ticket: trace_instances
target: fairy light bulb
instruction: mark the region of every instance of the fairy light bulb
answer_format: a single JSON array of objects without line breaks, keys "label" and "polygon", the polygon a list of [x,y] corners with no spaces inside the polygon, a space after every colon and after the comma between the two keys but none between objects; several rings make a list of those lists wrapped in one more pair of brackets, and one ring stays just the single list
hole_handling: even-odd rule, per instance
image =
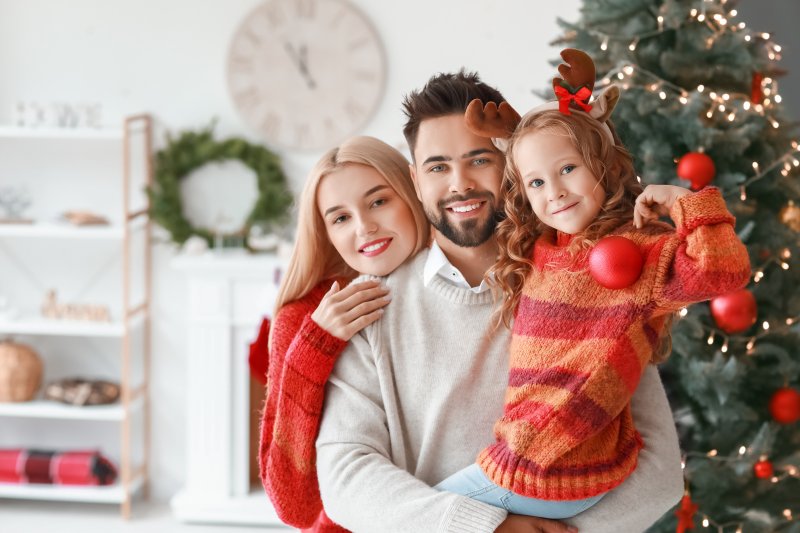
[{"label": "fairy light bulb", "polygon": [[600,47],[602,49],[600,50],[606,51],[608,48],[609,38],[607,35],[603,40]]},{"label": "fairy light bulb", "polygon": [[712,99],[716,99],[717,97],[717,93],[713,91],[709,93],[709,97]]},{"label": "fairy light bulb", "polygon": [[789,317],[791,318],[787,318],[785,322],[786,324],[786,325],[790,326],[794,324],[795,320],[796,319]]},{"label": "fairy light bulb", "polygon": [[776,52],[780,52],[782,51],[782,47],[779,45],[775,45],[774,48]]},{"label": "fairy light bulb", "polygon": [[693,8],[690,12],[690,16],[693,18],[697,16],[698,12],[699,11],[695,8]]},{"label": "fairy light bulb", "polygon": [[721,347],[721,352],[723,353],[727,353],[728,351],[728,339],[726,338],[722,346]]},{"label": "fairy light bulb", "polygon": [[679,311],[679,316],[682,318],[687,316],[688,314],[688,308],[684,307]]},{"label": "fairy light bulb", "polygon": [[785,259],[789,259],[791,256],[791,252],[789,248],[784,248],[781,253],[781,256]]},{"label": "fairy light bulb", "polygon": [[629,45],[629,47],[628,47],[630,51],[635,51],[637,47],[639,41],[639,37],[636,37]]},{"label": "fairy light bulb", "polygon": [[745,22],[741,22],[738,24],[738,28],[741,29],[742,29],[746,28],[746,24]]},{"label": "fairy light bulb", "polygon": [[705,15],[701,13],[701,14],[698,15],[697,18],[698,21],[701,22],[705,21]]},{"label": "fairy light bulb", "polygon": [[748,341],[746,348],[748,351],[748,352],[753,350],[756,341],[755,336]]},{"label": "fairy light bulb", "polygon": [[714,343],[715,337],[714,333],[712,331],[711,333],[707,339],[707,343],[708,345],[712,345]]},{"label": "fairy light bulb", "polygon": [[743,184],[741,187],[740,185],[740,200],[744,202],[745,200],[746,202],[747,198],[746,188]]},{"label": "fairy light bulb", "polygon": [[763,271],[759,269],[754,274],[754,282],[756,283],[760,282],[764,275]]},{"label": "fairy light bulb", "polygon": [[707,454],[708,457],[715,457],[718,455],[718,451],[715,449],[711,449]]},{"label": "fairy light bulb", "polygon": [[777,103],[781,103],[782,101],[782,96],[778,94],[774,96],[774,101]]},{"label": "fairy light bulb", "polygon": [[746,110],[750,110],[751,106],[751,105],[749,101],[745,101],[743,105],[743,108]]},{"label": "fairy light bulb", "polygon": [[743,455],[745,454],[747,450],[746,446],[742,445],[739,449],[739,455]]},{"label": "fairy light bulb", "polygon": [[710,523],[708,518],[706,517],[703,518],[702,524],[704,528],[708,528],[708,527]]},{"label": "fairy light bulb", "polygon": [[758,171],[759,167],[759,165],[757,161],[753,161],[752,164],[753,169],[757,171]]},{"label": "fairy light bulb", "polygon": [[659,97],[661,100],[665,100],[667,96],[665,92],[663,90],[659,92]]},{"label": "fairy light bulb", "polygon": [[764,40],[768,40],[770,38],[770,34],[766,32],[765,32],[761,34],[761,36]]},{"label": "fairy light bulb", "polygon": [[738,15],[738,11],[735,9],[734,9],[729,12],[730,17],[736,17]]},{"label": "fairy light bulb", "polygon": [[762,328],[766,331],[768,331],[770,327],[770,326],[769,322],[765,320],[762,325]]},{"label": "fairy light bulb", "polygon": [[783,514],[784,517],[788,520],[793,520],[793,516],[791,510],[789,509],[784,509]]},{"label": "fairy light bulb", "polygon": [[787,270],[791,267],[790,266],[789,264],[785,262],[781,262],[781,266],[783,270]]},{"label": "fairy light bulb", "polygon": [[[745,40],[745,41],[749,42],[751,41],[751,37],[748,33],[747,36],[746,34],[744,38]],[[741,23],[740,26],[741,28]]]},{"label": "fairy light bulb", "polygon": [[628,75],[632,75],[634,72],[634,67],[631,65],[625,65],[627,66],[623,67],[623,72]]},{"label": "fairy light bulb", "polygon": [[664,23],[664,17],[661,15],[660,14],[657,18],[658,26],[659,31],[663,31]]},{"label": "fairy light bulb", "polygon": [[617,73],[617,77],[619,80],[623,80],[625,76],[626,75],[622,72],[618,72],[620,73]]},{"label": "fairy light bulb", "polygon": [[697,91],[701,93],[705,90],[705,86],[703,84],[699,84],[697,88]]}]

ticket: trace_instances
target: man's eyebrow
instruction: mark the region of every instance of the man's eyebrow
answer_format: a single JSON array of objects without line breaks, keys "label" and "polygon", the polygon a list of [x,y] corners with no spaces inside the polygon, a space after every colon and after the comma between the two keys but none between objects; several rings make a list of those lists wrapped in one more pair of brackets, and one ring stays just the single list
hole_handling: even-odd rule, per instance
[{"label": "man's eyebrow", "polygon": [[466,153],[461,156],[462,159],[465,159],[473,157],[484,154],[494,154],[495,151],[485,148],[479,148]]},{"label": "man's eyebrow", "polygon": [[[363,198],[365,198],[378,191],[389,188],[388,185],[380,184],[371,188],[364,193]],[[323,216],[326,216],[331,213],[343,208],[340,204],[329,208],[325,211]]]},{"label": "man's eyebrow", "polygon": [[441,162],[450,161],[453,159],[452,158],[445,156],[430,156],[421,164],[426,165],[429,163],[434,162]]}]

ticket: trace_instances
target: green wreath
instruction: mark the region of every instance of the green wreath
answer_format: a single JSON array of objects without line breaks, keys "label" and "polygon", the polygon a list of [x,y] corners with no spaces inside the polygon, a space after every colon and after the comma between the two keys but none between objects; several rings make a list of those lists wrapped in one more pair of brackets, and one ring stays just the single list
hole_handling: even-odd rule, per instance
[{"label": "green wreath", "polygon": [[221,141],[213,140],[213,126],[198,132],[192,131],[182,132],[177,138],[167,135],[167,147],[156,152],[154,184],[146,188],[150,202],[149,212],[152,219],[169,231],[174,242],[182,245],[191,235],[197,235],[205,239],[212,247],[214,235],[210,229],[193,227],[183,213],[183,204],[180,191],[180,181],[197,169],[209,163],[234,159],[240,161],[256,173],[259,195],[243,227],[235,234],[245,236],[255,221],[280,221],[286,218],[293,197],[287,186],[278,156],[261,146],[252,144],[241,138],[231,138]]}]

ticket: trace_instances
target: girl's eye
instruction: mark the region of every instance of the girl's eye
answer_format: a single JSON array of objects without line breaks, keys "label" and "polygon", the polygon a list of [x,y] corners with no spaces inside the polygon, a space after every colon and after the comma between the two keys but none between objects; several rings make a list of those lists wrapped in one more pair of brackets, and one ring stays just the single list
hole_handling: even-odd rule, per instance
[{"label": "girl's eye", "polygon": [[530,179],[529,186],[533,188],[537,188],[541,187],[544,183],[545,182],[541,179],[536,178],[531,180]]},{"label": "girl's eye", "polygon": [[575,165],[573,165],[569,164],[571,165],[566,165],[562,168],[561,173],[562,175],[571,173],[575,168]]},{"label": "girl's eye", "polygon": [[348,217],[346,216],[348,215],[340,215],[333,219],[332,223],[334,224],[338,224],[346,221]]}]

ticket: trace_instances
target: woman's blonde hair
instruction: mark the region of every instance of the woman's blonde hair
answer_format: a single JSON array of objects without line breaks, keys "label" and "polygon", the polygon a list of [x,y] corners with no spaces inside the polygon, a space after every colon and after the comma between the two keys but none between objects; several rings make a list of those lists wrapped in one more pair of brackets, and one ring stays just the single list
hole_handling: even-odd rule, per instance
[{"label": "woman's blonde hair", "polygon": [[410,174],[408,162],[400,152],[375,137],[359,136],[350,139],[325,153],[310,172],[298,201],[298,221],[295,246],[279,289],[275,307],[275,313],[286,304],[305,296],[320,282],[327,279],[351,280],[359,274],[346,264],[329,240],[325,224],[317,205],[317,190],[323,177],[352,165],[364,165],[373,168],[383,176],[387,183],[409,207],[415,220],[417,235],[413,255],[427,245],[429,240],[429,225],[421,205],[417,198]]},{"label": "woman's blonde hair", "polygon": [[517,307],[524,282],[531,270],[533,245],[539,235],[556,232],[537,219],[529,203],[519,170],[514,161],[514,150],[520,139],[530,133],[543,132],[567,136],[605,191],[605,200],[600,213],[587,228],[573,238],[569,246],[569,252],[575,258],[588,249],[602,237],[622,224],[631,220],[636,199],[643,189],[636,176],[631,156],[621,144],[611,121],[605,121],[611,131],[611,137],[598,120],[577,111],[568,116],[554,109],[525,115],[509,141],[501,194],[504,199],[506,218],[499,223],[496,231],[499,248],[498,260],[487,275],[493,280],[496,293],[502,303],[497,312],[497,319],[509,327]]}]

